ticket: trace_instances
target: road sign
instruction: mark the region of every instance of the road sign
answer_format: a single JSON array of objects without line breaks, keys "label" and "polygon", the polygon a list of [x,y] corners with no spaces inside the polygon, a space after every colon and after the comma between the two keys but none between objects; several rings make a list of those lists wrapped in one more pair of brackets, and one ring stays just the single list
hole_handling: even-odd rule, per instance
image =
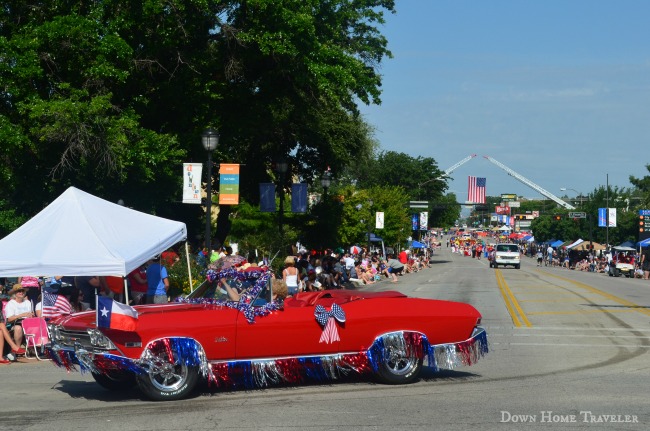
[{"label": "road sign", "polygon": [[586,218],[586,213],[584,212],[569,212],[569,214],[568,214],[570,218]]},{"label": "road sign", "polygon": [[409,201],[409,208],[428,208],[428,201]]},{"label": "road sign", "polygon": [[511,202],[507,202],[507,205],[512,208],[519,208],[520,206],[520,202],[516,201],[509,201]]}]

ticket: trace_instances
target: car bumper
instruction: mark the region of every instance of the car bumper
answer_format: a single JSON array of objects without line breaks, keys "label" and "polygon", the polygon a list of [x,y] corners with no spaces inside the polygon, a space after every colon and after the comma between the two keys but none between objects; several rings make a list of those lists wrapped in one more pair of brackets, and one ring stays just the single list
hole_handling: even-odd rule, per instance
[{"label": "car bumper", "polygon": [[74,371],[89,372],[96,374],[104,374],[111,371],[129,371],[141,375],[144,371],[137,361],[109,351],[88,349],[80,345],[70,346],[52,343],[46,346],[46,354],[52,361],[54,365],[64,368],[69,371],[74,370]]},{"label": "car bumper", "polygon": [[436,370],[441,368],[448,369],[453,369],[462,366],[470,366],[476,363],[489,352],[487,334],[484,328],[478,326],[474,328],[472,335],[469,339],[457,343],[434,345],[430,346],[427,353],[428,361],[428,365]]}]

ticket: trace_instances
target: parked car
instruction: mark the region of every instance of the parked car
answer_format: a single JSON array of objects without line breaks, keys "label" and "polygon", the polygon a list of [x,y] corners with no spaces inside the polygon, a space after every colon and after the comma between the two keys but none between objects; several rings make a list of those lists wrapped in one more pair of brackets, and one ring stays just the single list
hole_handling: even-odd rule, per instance
[{"label": "parked car", "polygon": [[612,248],[612,259],[609,265],[608,275],[611,276],[618,277],[624,275],[629,278],[633,278],[635,270],[635,260],[634,256],[636,251],[633,247],[616,246]]},{"label": "parked car", "polygon": [[490,261],[490,267],[498,268],[500,266],[505,266],[509,265],[513,266],[517,269],[520,269],[521,259],[521,255],[518,244],[506,243],[501,244],[496,244],[493,257]]},{"label": "parked car", "polygon": [[128,390],[137,385],[145,396],[154,400],[175,400],[190,396],[202,378],[220,387],[260,387],[279,383],[298,384],[304,381],[325,381],[339,378],[351,372],[374,375],[379,381],[390,384],[407,384],[417,379],[426,358],[430,367],[437,369],[473,364],[488,351],[486,332],[480,327],[481,315],[472,305],[457,302],[412,298],[396,291],[370,292],[339,290],[300,293],[281,302],[274,300],[269,271],[240,273],[233,270],[219,273],[217,278],[226,277],[235,283],[249,284],[247,294],[238,302],[228,300],[214,283],[205,283],[202,289],[176,303],[135,306],[137,321],[133,331],[97,328],[95,312],[84,312],[61,318],[50,325],[52,343],[47,350],[54,363],[69,370],[89,371],[99,384],[110,390]]}]

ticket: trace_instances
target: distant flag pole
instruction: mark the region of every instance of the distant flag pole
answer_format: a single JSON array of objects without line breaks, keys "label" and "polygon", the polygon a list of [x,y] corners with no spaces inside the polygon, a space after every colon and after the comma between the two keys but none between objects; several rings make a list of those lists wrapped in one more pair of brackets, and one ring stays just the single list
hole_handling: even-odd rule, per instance
[{"label": "distant flag pole", "polygon": [[486,204],[486,178],[480,177],[468,176],[468,202],[475,203]]}]

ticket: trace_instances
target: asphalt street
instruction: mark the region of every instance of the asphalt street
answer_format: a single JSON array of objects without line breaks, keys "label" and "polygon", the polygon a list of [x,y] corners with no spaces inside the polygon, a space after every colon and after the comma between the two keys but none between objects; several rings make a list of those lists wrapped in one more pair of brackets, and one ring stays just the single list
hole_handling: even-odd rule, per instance
[{"label": "asphalt street", "polygon": [[556,268],[537,267],[534,259],[524,258],[521,268],[489,269],[487,261],[457,255],[444,248],[432,258],[432,268],[400,277],[398,283],[383,282],[368,286],[363,290],[398,290],[411,296],[469,302],[483,314],[483,324],[489,335],[490,353],[475,366],[437,373],[426,368],[418,382],[404,386],[388,386],[361,379],[298,387],[226,392],[206,388],[194,398],[175,402],[158,403],[145,400],[139,392],[115,393],[103,389],[88,375],[58,369],[47,361],[21,359],[20,363],[0,367],[1,429],[10,430],[222,430],[431,430],[486,430],[589,429],[644,430],[650,428],[650,404],[647,399],[650,376],[650,282]]}]

